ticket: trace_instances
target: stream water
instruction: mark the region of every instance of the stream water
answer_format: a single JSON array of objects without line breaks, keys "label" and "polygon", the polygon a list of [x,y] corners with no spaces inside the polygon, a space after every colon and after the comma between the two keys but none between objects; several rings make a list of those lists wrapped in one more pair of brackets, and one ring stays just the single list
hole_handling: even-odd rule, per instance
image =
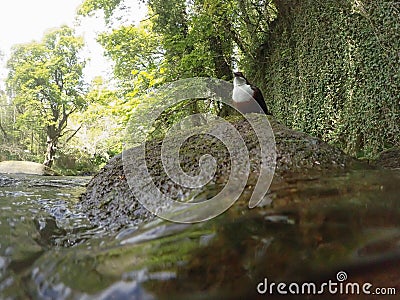
[{"label": "stream water", "polygon": [[[328,175],[304,174],[273,181],[269,198],[273,201],[260,208],[248,209],[245,196],[225,213],[209,221],[190,225],[171,223],[158,219],[140,227],[127,226],[115,232],[108,232],[102,228],[92,226],[79,205],[79,196],[84,190],[89,178],[79,177],[64,177],[12,176],[0,175],[0,299],[220,299],[269,298],[280,295],[275,288],[273,295],[258,292],[256,287],[265,282],[314,282],[318,284],[332,280],[337,281],[338,272],[346,272],[346,282],[370,282],[373,287],[394,288],[397,294],[393,299],[399,299],[400,287],[400,170],[360,170]],[[351,299],[349,294],[336,293],[336,299]],[[311,298],[311,295],[297,295],[294,299]],[[329,293],[325,290],[323,295],[329,297]]]}]

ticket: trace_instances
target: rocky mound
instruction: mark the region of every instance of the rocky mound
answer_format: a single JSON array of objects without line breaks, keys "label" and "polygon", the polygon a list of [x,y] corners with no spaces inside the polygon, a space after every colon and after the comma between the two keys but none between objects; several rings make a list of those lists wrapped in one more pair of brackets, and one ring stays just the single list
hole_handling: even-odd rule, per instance
[{"label": "rocky mound", "polygon": [[[89,182],[86,193],[81,196],[82,209],[88,214],[93,223],[111,228],[117,229],[126,224],[139,224],[144,221],[150,220],[154,217],[135,199],[130,190],[123,170],[122,155],[118,155],[110,160],[106,166]],[[277,152],[277,162],[275,175],[283,179],[286,173],[301,173],[309,171],[323,171],[342,170],[356,165],[360,163],[346,155],[341,151],[329,145],[318,139],[303,133],[292,130],[286,127],[269,116],[269,120],[274,132]],[[230,166],[228,153],[214,138],[208,136],[187,140],[189,141],[183,145],[180,158],[182,167],[188,173],[196,173],[198,158],[207,152],[217,159],[219,168],[211,184],[224,185],[229,177]],[[159,160],[162,141],[153,140],[146,144],[146,160],[153,180],[161,190],[173,191],[177,194],[184,194],[188,192],[177,185],[167,177]],[[260,151],[257,138],[248,122],[242,118],[232,123],[241,134],[247,145],[249,152],[252,172],[247,185],[254,185],[254,180],[257,176]],[[207,185],[195,193],[204,193],[204,189],[208,189],[211,185]],[[258,118],[265,118],[261,114]]]},{"label": "rocky mound", "polygon": [[384,151],[380,153],[377,159],[372,162],[372,164],[376,165],[377,167],[388,168],[393,169],[400,168],[400,148],[393,148]]}]

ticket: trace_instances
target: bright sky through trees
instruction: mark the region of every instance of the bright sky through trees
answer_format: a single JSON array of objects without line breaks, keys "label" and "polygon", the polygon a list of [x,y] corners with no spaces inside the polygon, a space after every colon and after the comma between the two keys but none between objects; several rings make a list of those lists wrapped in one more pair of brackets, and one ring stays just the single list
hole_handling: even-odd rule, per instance
[{"label": "bright sky through trees", "polygon": [[62,24],[73,25],[76,9],[80,4],[82,0],[6,0],[1,2],[0,7],[0,47],[3,51],[7,51],[13,44],[30,42],[33,40],[37,40],[41,39],[45,30],[49,28],[61,26]]},{"label": "bright sky through trees", "polygon": [[[0,89],[3,85],[3,81],[6,76],[7,72],[4,68],[10,49],[14,44],[27,43],[41,40],[47,29],[58,27],[65,24],[69,26],[73,26],[75,22],[76,10],[83,0],[5,0],[0,2],[0,52],[6,55],[0,63]],[[96,37],[96,33],[100,32],[105,29],[102,20],[91,18],[84,18],[79,26],[76,30],[77,34],[83,35],[87,44],[85,55],[91,59],[85,73],[89,79],[97,75],[104,75],[106,68],[101,46],[94,42]],[[135,17],[135,22],[145,14],[137,9],[137,0],[128,0],[132,10],[131,14]]]}]

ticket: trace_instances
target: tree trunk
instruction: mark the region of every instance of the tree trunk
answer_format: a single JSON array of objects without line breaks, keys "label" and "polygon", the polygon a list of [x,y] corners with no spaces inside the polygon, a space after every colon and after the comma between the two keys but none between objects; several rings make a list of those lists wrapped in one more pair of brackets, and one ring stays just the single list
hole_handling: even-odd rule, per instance
[{"label": "tree trunk", "polygon": [[8,135],[6,131],[0,122],[0,130],[2,131],[5,141],[8,142],[9,140]]},{"label": "tree trunk", "polygon": [[[220,37],[216,34],[210,37],[210,48],[213,50],[214,54],[213,58],[214,62],[214,66],[217,78],[227,80],[231,80],[233,76],[232,70],[225,57],[223,47],[223,43]],[[221,104],[219,109],[218,116],[225,117],[230,115],[234,113],[234,109],[225,104]]]},{"label": "tree trunk", "polygon": [[47,127],[47,146],[44,163],[43,164],[48,167],[52,167],[57,148],[58,141],[59,137],[59,133],[57,131],[55,125],[51,125]]},{"label": "tree trunk", "polygon": [[56,152],[57,146],[57,141],[53,141],[55,140],[51,141],[47,141],[47,148],[45,158],[45,160],[43,164],[47,166],[48,167],[52,167],[54,161],[54,157]]}]

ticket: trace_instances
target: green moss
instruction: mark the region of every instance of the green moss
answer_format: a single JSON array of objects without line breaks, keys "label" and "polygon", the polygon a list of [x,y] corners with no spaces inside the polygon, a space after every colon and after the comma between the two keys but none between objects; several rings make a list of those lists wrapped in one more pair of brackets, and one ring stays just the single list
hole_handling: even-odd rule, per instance
[{"label": "green moss", "polygon": [[[398,1],[361,1],[323,0],[317,1],[305,0],[286,2],[287,9],[284,14],[282,8],[272,31],[266,52],[266,60],[257,82],[263,89],[267,103],[276,117],[292,128],[303,131],[338,146],[347,153],[359,157],[372,157],[384,149],[400,145],[400,105],[398,96],[400,88],[400,26]],[[250,72],[256,66],[248,66]],[[257,62],[257,70],[262,65]],[[280,1],[276,1],[278,5],[283,5]]]}]

